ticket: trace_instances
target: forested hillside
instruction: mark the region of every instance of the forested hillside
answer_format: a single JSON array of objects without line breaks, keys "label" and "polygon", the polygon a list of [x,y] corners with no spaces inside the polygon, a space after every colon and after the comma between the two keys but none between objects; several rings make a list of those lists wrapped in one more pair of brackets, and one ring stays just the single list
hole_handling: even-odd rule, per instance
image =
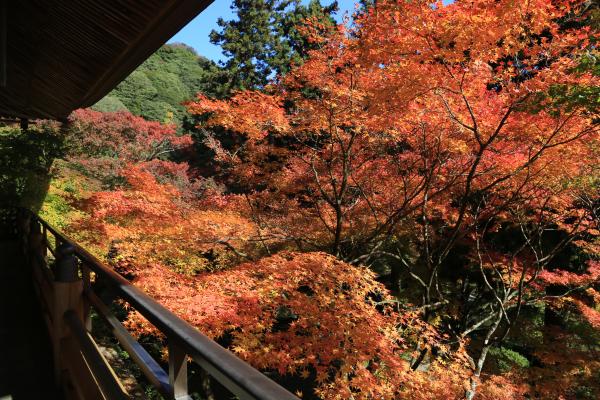
[{"label": "forested hillside", "polygon": [[219,93],[218,87],[223,84],[219,67],[213,62],[197,54],[194,49],[183,44],[166,44],[154,54],[121,83],[108,95],[96,104],[93,109],[104,112],[127,111],[150,120],[180,124],[185,113],[185,108],[182,103],[192,98],[196,93],[200,92],[213,96]]},{"label": "forested hillside", "polygon": [[[29,159],[0,154],[18,170],[38,164],[35,178],[24,178],[14,195],[24,198],[27,179],[43,181],[49,188],[40,213],[172,311],[304,399],[600,399],[600,55],[598,50],[599,5],[587,0],[363,1],[350,24],[335,26],[332,18],[333,8],[314,2],[304,7],[299,1],[235,1],[236,20],[219,22],[221,30],[211,36],[224,50],[226,62],[219,66],[199,56],[185,45],[165,45],[93,109],[77,110],[61,135],[55,124],[40,123],[23,136],[20,145],[31,146],[28,134],[46,138]],[[159,360],[164,355],[164,341],[147,321],[123,305],[115,312]],[[225,399],[222,389],[206,377],[192,383],[195,399]],[[14,128],[3,128],[1,139],[19,133]],[[145,397],[159,396],[148,388]]]}]

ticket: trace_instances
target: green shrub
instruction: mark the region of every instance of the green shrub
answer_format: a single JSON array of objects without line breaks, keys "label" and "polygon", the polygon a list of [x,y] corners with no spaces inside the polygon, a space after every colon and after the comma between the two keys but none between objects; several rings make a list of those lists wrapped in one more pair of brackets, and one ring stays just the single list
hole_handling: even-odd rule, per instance
[{"label": "green shrub", "polygon": [[516,368],[524,369],[530,366],[529,360],[521,354],[513,350],[503,347],[494,347],[489,350],[489,355],[494,361],[498,370],[503,373],[509,372]]},{"label": "green shrub", "polygon": [[38,210],[45,196],[50,180],[49,171],[55,159],[63,155],[63,138],[57,124],[42,122],[31,126],[29,130],[23,131],[19,128],[10,126],[0,127],[0,203],[4,204],[25,206],[34,210]]}]

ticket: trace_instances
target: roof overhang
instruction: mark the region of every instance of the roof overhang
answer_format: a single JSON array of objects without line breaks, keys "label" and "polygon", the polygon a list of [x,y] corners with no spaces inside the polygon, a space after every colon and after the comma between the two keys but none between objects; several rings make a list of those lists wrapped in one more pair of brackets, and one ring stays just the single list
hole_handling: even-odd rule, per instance
[{"label": "roof overhang", "polygon": [[91,106],[103,97],[172,36],[210,4],[212,0],[27,0],[14,1],[0,0],[0,9],[4,8],[6,23],[1,28],[6,36],[5,51],[2,50],[2,32],[0,32],[0,76],[4,65],[6,77],[5,86],[0,88],[0,117],[65,119],[74,109]]}]

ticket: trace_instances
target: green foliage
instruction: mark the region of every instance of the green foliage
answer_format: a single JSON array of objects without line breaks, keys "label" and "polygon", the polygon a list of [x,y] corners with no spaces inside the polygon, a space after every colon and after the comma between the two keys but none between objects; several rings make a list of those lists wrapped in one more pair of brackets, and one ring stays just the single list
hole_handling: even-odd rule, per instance
[{"label": "green foliage", "polygon": [[285,14],[284,19],[283,28],[284,36],[292,49],[288,59],[280,59],[277,65],[282,65],[277,72],[281,74],[288,72],[291,66],[302,63],[303,60],[308,57],[308,51],[316,48],[315,44],[310,43],[306,40],[305,36],[298,28],[302,26],[307,19],[316,19],[331,29],[335,28],[336,23],[332,16],[338,11],[338,4],[336,0],[327,6],[323,6],[319,0],[311,0],[306,5],[295,3],[295,9]]},{"label": "green foliage", "polygon": [[50,175],[50,184],[47,192],[45,195],[43,205],[39,212],[40,216],[54,226],[62,230],[68,227],[70,223],[77,219],[82,213],[74,204],[83,198],[88,188],[87,179],[84,175],[74,169],[72,165],[63,160],[56,160]]},{"label": "green foliage", "polygon": [[227,91],[246,89],[259,89],[264,87],[274,75],[285,74],[293,64],[301,62],[310,47],[297,28],[308,17],[315,17],[332,26],[336,24],[331,16],[337,9],[337,1],[326,7],[317,0],[313,0],[306,6],[301,4],[299,0],[235,0],[231,7],[237,13],[237,19],[228,21],[219,18],[218,24],[221,28],[220,32],[212,31],[210,35],[211,42],[222,47],[223,53],[228,59],[223,66],[229,77]]},{"label": "green foliage", "polygon": [[224,76],[215,63],[198,55],[191,47],[181,44],[166,44],[155,53],[122,82],[107,96],[92,107],[97,111],[110,112],[126,110],[150,120],[180,123],[186,113],[182,103],[193,98],[196,93],[200,92],[212,96],[221,96]]},{"label": "green foliage", "polygon": [[[582,87],[580,86],[570,87],[562,85],[553,88],[550,92],[550,99],[551,97],[553,107],[567,105],[567,109],[580,108],[585,108],[592,112],[596,112],[600,107],[600,86],[588,86]],[[600,71],[596,71],[595,75],[600,76]]]},{"label": "green foliage", "polygon": [[53,193],[48,193],[45,198],[44,203],[44,208],[43,217],[56,226],[60,228],[64,227],[68,222],[64,220],[64,216],[71,211],[71,208],[67,202],[64,197]]},{"label": "green foliage", "polygon": [[95,104],[92,108],[97,111],[104,112],[112,112],[125,111],[129,111],[120,99],[112,95],[108,95]]},{"label": "green foliage", "polygon": [[155,70],[146,71],[146,75],[152,83],[158,94],[159,92],[162,101],[168,104],[178,104],[190,98],[191,94],[189,90],[183,83],[179,76],[174,73]]},{"label": "green foliage", "polygon": [[48,189],[49,179],[49,172],[55,158],[60,157],[63,153],[63,146],[62,137],[56,124],[42,123],[31,127],[31,129],[24,131],[14,127],[0,127],[0,204],[6,204],[23,206],[38,210]]},{"label": "green foliage", "polygon": [[509,372],[515,368],[529,368],[530,365],[529,360],[519,353],[513,350],[503,347],[494,347],[489,350],[489,355],[493,360],[496,364],[497,367],[500,372],[505,373]]},{"label": "green foliage", "polygon": [[222,46],[224,53],[229,59],[222,67],[199,55],[190,47],[184,44],[168,44],[163,46],[114,89],[111,93],[94,105],[93,109],[104,112],[127,111],[151,120],[181,124],[187,116],[183,102],[193,99],[196,93],[219,98],[228,96],[232,90],[263,87],[275,75],[287,73],[291,65],[299,63],[307,56],[307,52],[311,47],[297,28],[307,18],[317,18],[332,27],[336,24],[331,16],[337,9],[336,1],[328,6],[321,5],[320,0],[312,0],[305,6],[298,0],[237,0],[232,7],[237,13],[238,21],[219,20],[222,32],[211,32],[211,42]]},{"label": "green foliage", "polygon": [[144,106],[144,116],[146,119],[160,122],[165,123],[169,123],[173,122],[178,123],[178,118],[181,116],[177,107],[165,101],[154,101],[152,102],[147,102]]},{"label": "green foliage", "polygon": [[576,399],[586,400],[590,400],[597,399],[596,394],[595,396],[594,388],[586,386],[579,386],[573,391],[573,395],[574,394]]},{"label": "green foliage", "polygon": [[543,331],[545,327],[545,323],[544,318],[546,310],[546,305],[541,302],[537,303],[537,304],[524,307],[521,311],[521,315],[522,317],[519,323],[519,329],[515,329],[510,335],[507,341],[508,344],[517,346],[519,348],[524,347],[531,348],[543,345]]},{"label": "green foliage", "polygon": [[120,84],[117,87],[112,93],[123,102],[132,113],[138,115],[144,115],[147,103],[150,103],[156,100],[158,93],[152,82],[141,68],[139,68]]},{"label": "green foliage", "polygon": [[218,96],[221,90],[221,86],[226,78],[214,62],[197,54],[194,49],[184,44],[169,44],[164,46],[160,49],[143,64],[141,68],[146,68],[150,71],[156,71],[174,74],[179,78],[181,82],[188,92],[187,100],[198,92],[213,96]]}]

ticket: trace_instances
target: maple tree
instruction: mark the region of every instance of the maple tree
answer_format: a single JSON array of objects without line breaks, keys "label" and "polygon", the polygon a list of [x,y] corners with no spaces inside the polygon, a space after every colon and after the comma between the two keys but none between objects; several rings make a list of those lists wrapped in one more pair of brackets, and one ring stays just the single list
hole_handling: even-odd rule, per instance
[{"label": "maple tree", "polygon": [[[434,393],[448,392],[450,382],[455,393],[461,390],[461,377],[467,373],[462,352],[449,350],[452,345],[433,328],[419,319],[419,309],[401,306],[375,278],[370,270],[349,265],[323,253],[282,253],[239,265],[239,260],[261,255],[253,241],[256,236],[254,223],[240,215],[239,196],[211,196],[209,201],[187,205],[184,195],[169,183],[161,183],[141,166],[130,165],[124,173],[127,183],[122,189],[95,193],[86,201],[91,215],[70,229],[94,232],[94,240],[110,245],[108,259],[116,269],[173,311],[214,339],[224,341],[232,350],[258,368],[275,371],[281,376],[294,375],[302,381],[299,391],[322,398],[396,398],[409,384],[415,386],[444,381],[437,389],[425,392],[422,398],[435,398]],[[435,365],[427,375],[410,369],[415,344],[419,349],[435,348],[450,365],[450,369]],[[128,327],[139,335],[157,334],[153,326],[133,310],[127,320]],[[212,264],[207,262],[207,252],[215,259]]]},{"label": "maple tree", "polygon": [[[115,190],[94,192],[85,202],[84,207],[90,215],[73,228],[79,231],[95,231],[95,243],[110,247],[110,252],[115,256],[110,260],[118,265],[118,269],[126,274],[150,264],[158,263],[185,274],[222,268],[232,263],[250,257],[242,251],[252,252],[253,244],[251,240],[255,232],[252,222],[241,214],[236,204],[240,202],[233,198],[220,202],[192,203],[196,198],[195,191],[181,190],[172,182],[161,180],[148,167],[146,163],[128,165],[121,173],[125,181],[124,185]],[[229,254],[228,250],[234,250],[234,254]]]},{"label": "maple tree", "polygon": [[[178,135],[175,126],[147,120],[125,111],[104,113],[88,109],[80,109],[72,113],[69,120],[66,140],[69,144],[68,159],[83,167],[93,176],[108,182],[118,176],[126,164],[147,162],[156,166],[164,161],[165,169],[174,172],[173,166],[168,167],[170,161],[166,158],[176,151],[188,148],[193,143],[189,135]],[[187,175],[179,173],[180,178]]]},{"label": "maple tree", "polygon": [[[187,107],[191,113],[202,117],[200,127],[227,130],[239,138],[229,144],[209,135],[206,141],[224,167],[226,181],[252,194],[254,220],[301,250],[325,250],[349,262],[366,264],[389,263],[411,280],[423,302],[425,320],[444,318],[454,336],[482,338],[474,359],[474,375],[466,397],[472,399],[489,350],[507,336],[523,308],[551,298],[544,292],[544,271],[564,270],[562,285],[572,286],[558,297],[566,297],[598,282],[590,263],[592,280],[583,285],[579,276],[588,269],[583,262],[577,271],[558,256],[575,248],[590,257],[598,251],[597,182],[592,178],[598,162],[598,111],[567,99],[596,83],[593,71],[579,68],[583,60],[596,52],[591,27],[580,24],[586,5],[579,1],[459,2],[447,5],[425,1],[401,2],[382,1],[358,15],[353,28],[340,27],[337,35],[323,38],[318,21],[306,34],[324,46],[310,53],[309,59],[263,93],[241,91],[228,100],[212,100],[201,95]],[[582,302],[579,308],[592,325],[597,324],[594,310]]]},{"label": "maple tree", "polygon": [[[134,282],[209,336],[218,339],[229,333],[230,346],[235,353],[259,368],[278,371],[280,375],[297,374],[304,379],[312,378],[315,392],[320,398],[337,399],[360,398],[396,398],[403,390],[403,384],[411,373],[409,361],[409,343],[418,339],[430,346],[439,341],[436,331],[420,322],[415,311],[394,309],[394,301],[374,279],[372,272],[343,263],[323,253],[280,253],[253,263],[245,263],[231,270],[185,278],[159,266],[140,269],[136,274]],[[139,333],[152,333],[155,329],[136,313],[130,314],[129,327]],[[465,373],[460,368],[454,367],[454,373]]]}]

